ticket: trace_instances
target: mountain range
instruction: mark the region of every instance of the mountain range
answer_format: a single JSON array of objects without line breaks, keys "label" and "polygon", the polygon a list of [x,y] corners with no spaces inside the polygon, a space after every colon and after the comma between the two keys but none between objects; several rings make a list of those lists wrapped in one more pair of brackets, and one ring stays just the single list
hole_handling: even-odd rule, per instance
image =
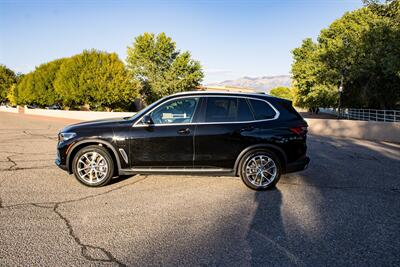
[{"label": "mountain range", "polygon": [[291,75],[277,75],[279,76],[274,76],[252,77],[247,77],[247,76],[240,78],[232,80],[228,80],[221,82],[207,84],[207,86],[229,86],[247,88],[255,89],[256,91],[268,93],[272,89],[276,87],[282,86],[287,87],[291,87]]}]

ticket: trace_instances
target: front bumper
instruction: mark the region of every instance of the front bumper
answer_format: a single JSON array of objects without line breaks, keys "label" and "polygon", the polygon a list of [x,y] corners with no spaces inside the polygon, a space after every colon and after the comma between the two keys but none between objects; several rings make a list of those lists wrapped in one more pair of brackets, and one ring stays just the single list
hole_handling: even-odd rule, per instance
[{"label": "front bumper", "polygon": [[60,168],[66,171],[70,171],[68,169],[67,162],[66,157],[67,159],[67,155],[68,147],[72,144],[66,144],[58,143],[57,146],[57,153],[55,161],[55,164]]},{"label": "front bumper", "polygon": [[308,166],[310,162],[310,158],[307,156],[305,156],[301,158],[295,161],[296,162],[288,163],[286,166],[286,173],[288,173],[300,171],[307,169]]},{"label": "front bumper", "polygon": [[58,157],[55,161],[55,164],[60,168],[63,170],[68,171],[67,166],[62,164],[61,165],[61,161]]}]

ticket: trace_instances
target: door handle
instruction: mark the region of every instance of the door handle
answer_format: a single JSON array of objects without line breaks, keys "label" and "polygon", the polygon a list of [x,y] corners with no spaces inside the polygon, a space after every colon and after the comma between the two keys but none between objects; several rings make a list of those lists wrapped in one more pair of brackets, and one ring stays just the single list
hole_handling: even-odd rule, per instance
[{"label": "door handle", "polygon": [[185,129],[179,129],[177,132],[179,133],[177,134],[186,135],[190,133],[190,129],[188,128],[183,128]]},{"label": "door handle", "polygon": [[240,130],[241,132],[250,131],[254,130],[255,127],[253,126],[247,126],[245,127]]}]

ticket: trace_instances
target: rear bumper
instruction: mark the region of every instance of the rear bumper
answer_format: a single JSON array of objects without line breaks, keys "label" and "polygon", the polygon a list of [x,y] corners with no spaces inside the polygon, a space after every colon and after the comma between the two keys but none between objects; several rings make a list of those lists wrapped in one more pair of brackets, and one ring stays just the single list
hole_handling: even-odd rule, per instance
[{"label": "rear bumper", "polygon": [[286,173],[288,173],[300,171],[305,170],[308,166],[310,162],[310,158],[307,156],[305,156],[292,163],[288,163],[286,166]]}]

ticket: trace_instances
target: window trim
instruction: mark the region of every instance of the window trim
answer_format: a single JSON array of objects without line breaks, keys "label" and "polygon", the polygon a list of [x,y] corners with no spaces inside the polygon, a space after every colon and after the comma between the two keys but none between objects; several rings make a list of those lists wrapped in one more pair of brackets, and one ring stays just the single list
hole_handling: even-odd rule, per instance
[{"label": "window trim", "polygon": [[[167,126],[188,125],[204,125],[227,124],[238,124],[249,123],[269,121],[275,120],[279,118],[280,112],[267,100],[254,97],[246,96],[224,95],[202,95],[198,94],[200,95],[195,95],[176,97],[170,99],[161,103],[150,110],[141,116],[131,127],[138,127],[161,126]],[[138,124],[142,119],[145,116],[149,114],[154,110],[160,106],[168,103],[175,100],[189,98],[199,98],[199,102],[204,98],[208,97],[238,98],[251,99],[265,102],[275,111],[275,117],[268,119],[257,120],[243,121],[238,121],[216,122],[200,122],[180,123],[154,124],[148,125],[146,124]],[[195,114],[192,116],[194,117],[198,111],[199,103],[197,103]],[[249,105],[249,101],[246,101],[249,106],[250,110],[253,108]]]}]

